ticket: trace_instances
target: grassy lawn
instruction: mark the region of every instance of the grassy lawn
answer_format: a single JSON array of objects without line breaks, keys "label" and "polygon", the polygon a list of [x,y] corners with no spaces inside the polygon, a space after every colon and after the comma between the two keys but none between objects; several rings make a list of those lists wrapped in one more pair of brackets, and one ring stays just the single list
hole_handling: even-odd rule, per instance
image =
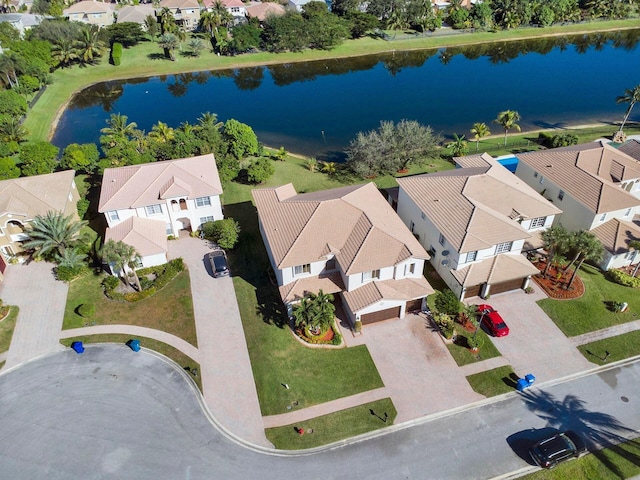
[{"label": "grassy lawn", "polygon": [[[635,320],[640,313],[640,296],[637,290],[608,281],[597,268],[583,265],[580,271],[580,276],[585,286],[585,294],[578,299],[562,300],[545,299],[538,301],[539,305],[564,333],[570,337]],[[605,301],[624,301],[630,305],[625,313],[614,313],[607,309]]]},{"label": "grassy lawn", "polygon": [[514,29],[496,32],[466,33],[442,36],[436,35],[417,35],[392,41],[370,38],[349,40],[329,51],[319,50],[306,50],[302,52],[272,54],[263,52],[230,57],[218,56],[208,50],[199,57],[178,56],[175,63],[158,57],[161,51],[156,42],[146,42],[124,50],[121,65],[116,67],[108,63],[108,55],[102,58],[99,64],[86,68],[75,67],[56,70],[52,76],[53,82],[38,101],[27,118],[25,125],[33,140],[43,140],[48,138],[55,123],[56,116],[74,92],[94,83],[109,80],[198,71],[235,68],[254,65],[263,65],[356,56],[392,51],[413,50],[458,46],[500,41],[516,40],[554,35],[568,35],[576,33],[637,28],[637,19],[597,22],[585,24],[537,28]]},{"label": "grassy lawn", "polygon": [[514,391],[516,387],[517,376],[511,366],[507,365],[466,377],[473,390],[478,393],[486,397],[490,397]]},{"label": "grassy lawn", "polygon": [[[160,353],[169,358],[186,370],[192,372],[200,372],[200,365],[184,353],[165,343],[152,339],[144,337],[134,337],[140,340],[141,346]],[[60,340],[60,343],[68,347],[75,341],[81,341],[86,344],[93,343],[125,343],[133,337],[129,335],[119,334],[100,334],[96,335],[91,335],[81,336]],[[191,375],[198,386],[199,390],[202,391],[201,378],[199,374],[197,376]]]},{"label": "grassy lawn", "polygon": [[477,336],[480,337],[481,346],[477,354],[472,352],[467,347],[467,339],[474,334],[465,330],[456,324],[457,339],[455,343],[447,345],[448,350],[458,365],[461,366],[499,356],[501,355],[487,335],[482,329],[478,329]]},{"label": "grassy lawn", "polygon": [[[151,297],[135,303],[119,302],[108,299],[104,294],[101,284],[104,275],[88,274],[72,282],[69,287],[63,325],[63,329],[79,328],[88,325],[99,325],[120,324],[142,326],[167,332],[177,336],[197,347],[197,341],[189,276],[187,271],[183,271],[164,288]],[[77,307],[85,303],[94,303],[96,312],[90,319],[82,318],[76,311]]]},{"label": "grassy lawn", "polygon": [[17,306],[11,306],[10,312],[6,318],[0,322],[0,353],[5,352],[9,350],[10,345],[16,322],[18,317],[19,309]]},{"label": "grassy lawn", "polygon": [[[266,430],[266,436],[278,449],[289,450],[312,448],[392,425],[397,415],[396,410],[390,398],[386,398],[378,401],[369,403],[298,423]],[[296,428],[301,428],[305,430],[304,435],[299,434]],[[309,429],[314,431],[308,434]],[[387,416],[384,422],[386,412]]]},{"label": "grassy lawn", "polygon": [[[640,354],[640,331],[636,330],[631,332],[590,343],[578,346],[578,350],[590,361],[599,365],[602,365],[635,356]],[[606,352],[610,352],[608,357]]]},{"label": "grassy lawn", "polygon": [[585,479],[614,480],[630,478],[640,474],[640,441],[636,439],[631,441],[587,455],[579,459],[564,463],[551,470],[541,470],[521,478],[530,480],[566,480]]}]

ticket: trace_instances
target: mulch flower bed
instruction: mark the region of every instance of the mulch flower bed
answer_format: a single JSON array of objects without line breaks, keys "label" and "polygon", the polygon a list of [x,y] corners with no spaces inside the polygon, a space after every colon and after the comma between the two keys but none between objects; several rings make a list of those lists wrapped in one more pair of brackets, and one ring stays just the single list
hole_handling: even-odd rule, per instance
[{"label": "mulch flower bed", "polygon": [[547,263],[542,260],[534,264],[542,273],[533,277],[534,281],[543,289],[550,298],[557,299],[573,299],[581,297],[584,293],[585,289],[583,282],[577,274],[570,289],[566,288],[572,274],[572,270],[563,275],[562,270],[552,265],[549,270],[546,277],[542,275]]}]

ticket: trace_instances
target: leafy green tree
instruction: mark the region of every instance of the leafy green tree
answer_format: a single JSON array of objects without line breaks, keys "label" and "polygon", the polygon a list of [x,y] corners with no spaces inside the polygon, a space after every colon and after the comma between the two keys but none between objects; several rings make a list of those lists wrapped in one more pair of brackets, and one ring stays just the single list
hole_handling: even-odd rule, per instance
[{"label": "leafy green tree", "polygon": [[604,254],[604,247],[598,238],[592,233],[588,231],[577,231],[579,232],[574,232],[571,246],[577,253],[577,264],[567,285],[567,289],[570,289],[580,268],[585,261],[597,262],[601,260]]},{"label": "leafy green tree", "polygon": [[464,135],[459,136],[455,133],[453,134],[454,140],[448,143],[445,147],[451,149],[452,156],[459,157],[465,155],[468,151],[468,144],[465,139]]},{"label": "leafy green tree", "polygon": [[518,123],[517,123],[520,119],[520,114],[516,111],[511,110],[507,110],[499,113],[497,117],[493,122],[502,126],[505,132],[504,143],[505,147],[507,144],[507,135],[509,130],[514,129],[518,131],[522,131]]},{"label": "leafy green tree", "polygon": [[542,233],[542,238],[544,247],[547,252],[547,260],[543,274],[546,277],[552,264],[557,256],[563,256],[568,251],[571,239],[570,233],[562,225],[557,225],[549,228]]},{"label": "leafy green tree", "polygon": [[38,40],[45,41],[52,45],[61,39],[66,39],[69,41],[73,41],[79,38],[81,28],[83,27],[83,24],[79,22],[70,22],[63,18],[54,19],[48,18],[50,19],[44,19],[37,25],[31,28],[26,34],[27,38],[30,42],[34,40]]},{"label": "leafy green tree", "polygon": [[97,166],[100,157],[98,149],[96,145],[92,143],[82,145],[74,143],[67,146],[64,150],[61,159],[61,167],[64,169],[71,169],[83,172],[92,173]]},{"label": "leafy green tree", "polygon": [[151,15],[148,15],[145,19],[144,23],[147,34],[153,39],[155,38],[158,32],[158,23],[157,18]]},{"label": "leafy green tree", "polygon": [[231,31],[232,37],[229,47],[233,53],[244,53],[250,51],[250,50],[259,48],[261,44],[261,30],[258,24],[250,20],[247,23],[235,26]]},{"label": "leafy green tree", "polygon": [[59,212],[48,211],[45,215],[37,215],[26,228],[30,239],[23,243],[23,247],[28,250],[34,250],[34,258],[54,259],[58,256],[64,256],[66,250],[72,248],[77,245],[80,239],[80,231],[86,224],[86,222],[74,220],[72,215],[66,216]]},{"label": "leafy green tree", "polygon": [[20,170],[13,159],[8,157],[2,157],[0,160],[0,180],[4,180],[16,178],[20,177]]},{"label": "leafy green tree", "polygon": [[[634,239],[629,242],[629,249],[635,252],[634,258],[635,260],[637,256],[638,258],[638,253],[640,250],[640,240]],[[639,260],[634,269],[632,276],[636,277],[637,273],[640,268],[640,262]]]},{"label": "leafy green tree", "polygon": [[626,89],[624,95],[618,96],[616,99],[616,103],[619,104],[625,103],[629,105],[628,106],[622,121],[619,131],[622,132],[625,124],[627,121],[635,104],[640,101],[640,84],[631,89]]},{"label": "leafy green tree", "polygon": [[472,23],[475,29],[481,28],[488,29],[493,26],[493,10],[488,2],[475,2],[472,6],[470,12]]},{"label": "leafy green tree", "polygon": [[0,25],[0,43],[3,45],[7,45],[11,42],[20,40],[20,33],[11,23],[7,22],[2,22]]},{"label": "leafy green tree", "polygon": [[355,39],[363,37],[369,32],[377,28],[379,28],[380,24],[379,20],[374,16],[366,12],[354,11],[346,13],[344,17],[349,23],[351,38]]},{"label": "leafy green tree", "polygon": [[177,47],[178,49],[178,39],[176,35],[172,33],[164,33],[160,38],[158,43],[160,47],[164,50],[165,57],[171,60],[171,61],[175,61],[175,57],[174,52]]},{"label": "leafy green tree", "polygon": [[263,183],[276,172],[272,161],[266,157],[260,157],[250,163],[247,168],[247,178],[250,183],[257,184]]},{"label": "leafy green tree", "polygon": [[76,45],[78,56],[82,63],[92,64],[95,59],[103,55],[107,50],[106,46],[99,38],[99,28],[96,26],[85,26],[80,33],[80,38],[76,43]]},{"label": "leafy green tree", "polygon": [[235,158],[240,159],[250,155],[256,155],[258,152],[258,141],[254,131],[251,127],[234,119],[229,119],[224,125],[223,135],[228,144],[228,150]]},{"label": "leafy green tree", "polygon": [[479,141],[483,138],[491,134],[489,127],[485,123],[481,122],[476,122],[478,123],[474,123],[470,131],[474,135],[474,139],[476,143],[476,152],[478,152],[479,146]]},{"label": "leafy green tree", "polygon": [[270,52],[300,51],[308,45],[308,36],[306,32],[306,23],[304,17],[298,12],[294,10],[289,10],[283,15],[279,16],[273,15],[267,17],[263,23],[263,31],[262,35],[264,47]]},{"label": "leafy green tree", "polygon": [[448,23],[452,25],[454,29],[460,29],[467,28],[471,25],[470,18],[470,12],[468,8],[463,7],[460,0],[452,0],[447,10],[448,15]]},{"label": "leafy green tree", "polygon": [[27,103],[23,96],[13,90],[4,90],[0,92],[0,118],[19,117],[27,113]]},{"label": "leafy green tree", "polygon": [[66,38],[61,38],[52,46],[52,56],[57,63],[63,67],[71,66],[69,65],[80,58],[79,52],[75,41],[72,41]]},{"label": "leafy green tree", "polygon": [[309,15],[305,21],[305,25],[307,36],[307,44],[310,48],[327,50],[341,44],[344,40],[350,36],[349,26],[346,20],[331,14],[326,11],[326,4],[323,2],[311,2],[304,7],[315,4],[325,9],[321,13],[311,10],[315,13]]},{"label": "leafy green tree", "polygon": [[48,142],[40,141],[41,142],[28,143],[22,146],[19,156],[20,167],[23,176],[31,176],[52,173],[57,164],[57,159],[59,152],[59,148]]},{"label": "leafy green tree", "polygon": [[[117,269],[122,277],[130,284],[127,273],[130,273],[134,278],[135,284],[138,291],[142,291],[140,284],[135,268],[141,257],[134,247],[121,241],[108,240],[103,245],[99,253],[104,262]],[[130,271],[127,272],[127,266]]]},{"label": "leafy green tree", "polygon": [[[115,23],[105,28],[109,39],[109,43],[120,43],[125,47],[129,47],[134,46],[144,40],[145,34],[141,25],[135,22],[124,22],[120,23]],[[154,17],[151,18],[155,21]]]},{"label": "leafy green tree", "polygon": [[211,240],[222,248],[229,250],[233,249],[236,245],[239,239],[240,230],[240,225],[231,217],[225,219],[203,223],[200,228],[206,238]]},{"label": "leafy green tree", "polygon": [[461,303],[454,292],[449,289],[444,289],[444,290],[437,292],[434,302],[435,307],[438,312],[444,313],[449,315],[455,317],[460,313],[461,309]]}]

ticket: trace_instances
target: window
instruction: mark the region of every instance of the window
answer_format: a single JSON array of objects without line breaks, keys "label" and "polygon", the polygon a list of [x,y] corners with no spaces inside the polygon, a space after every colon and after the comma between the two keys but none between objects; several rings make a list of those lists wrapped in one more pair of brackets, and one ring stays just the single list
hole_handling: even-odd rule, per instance
[{"label": "window", "polygon": [[442,233],[441,235],[440,233],[439,237],[439,241],[440,245],[444,246],[445,244],[445,238]]},{"label": "window", "polygon": [[421,217],[424,221],[426,218],[426,214],[423,212],[421,212]]},{"label": "window", "polygon": [[162,208],[160,204],[156,204],[156,205],[145,206],[146,214],[149,215],[153,215],[162,214]]},{"label": "window", "polygon": [[544,182],[544,177],[542,176],[540,176],[539,181],[540,184],[543,184]]},{"label": "window", "polygon": [[413,234],[414,233],[415,227],[415,225],[413,221],[410,221],[410,230]]},{"label": "window", "polygon": [[367,272],[363,272],[362,277],[362,282],[374,279],[379,279],[380,275],[380,271],[381,270],[377,269],[372,271]]},{"label": "window", "polygon": [[110,211],[109,213],[108,211],[109,219],[112,221],[119,221],[119,215],[117,211]]},{"label": "window", "polygon": [[404,273],[405,277],[407,275],[414,274],[415,272],[415,264],[413,263],[409,264],[405,264],[405,269]]},{"label": "window", "polygon": [[214,221],[214,217],[212,216],[207,216],[205,217],[201,217],[200,219],[200,223],[202,224],[207,222]]},{"label": "window", "polygon": [[206,196],[207,197],[200,197],[196,198],[196,205],[197,207],[201,207],[210,206],[211,204],[211,202],[210,197]]},{"label": "window", "polygon": [[310,274],[310,264],[305,264],[303,265],[299,265],[294,267],[294,276],[306,274]]},{"label": "window", "polygon": [[496,246],[496,254],[497,254],[510,251],[512,246],[512,242],[503,242],[505,243],[501,243]]},{"label": "window", "polygon": [[468,252],[466,258],[466,262],[471,262],[476,260],[477,256],[477,251],[472,251],[474,252]]},{"label": "window", "polygon": [[535,228],[539,228],[544,226],[546,222],[546,217],[538,217],[533,219],[532,219],[530,228],[532,229]]},{"label": "window", "polygon": [[606,213],[603,213],[600,218],[600,221],[604,221],[606,218]]},{"label": "window", "polygon": [[169,221],[166,225],[166,235],[173,235],[173,230],[172,225]]},{"label": "window", "polygon": [[626,217],[628,217],[629,216],[631,212],[631,208],[627,208],[629,209],[626,209],[623,216]]},{"label": "window", "polygon": [[560,190],[558,194],[558,198],[561,202],[563,200],[565,192],[562,190]]}]

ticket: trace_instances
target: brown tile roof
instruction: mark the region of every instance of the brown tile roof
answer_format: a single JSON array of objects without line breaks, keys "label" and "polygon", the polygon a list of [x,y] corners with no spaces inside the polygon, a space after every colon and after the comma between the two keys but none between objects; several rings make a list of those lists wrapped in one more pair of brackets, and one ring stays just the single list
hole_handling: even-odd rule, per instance
[{"label": "brown tile roof", "polygon": [[252,193],[266,237],[278,269],[322,260],[331,252],[346,275],[393,265],[411,257],[428,259],[428,255],[379,192],[373,183],[352,186],[298,195],[291,183],[278,188],[256,189]]},{"label": "brown tile roof", "polygon": [[260,21],[264,21],[269,15],[284,15],[286,10],[283,6],[277,3],[273,2],[265,2],[261,3],[255,4],[248,6],[245,8],[247,16],[252,17],[257,17]]},{"label": "brown tile roof", "polygon": [[116,242],[121,241],[135,248],[141,257],[163,253],[167,252],[167,245],[166,222],[159,220],[137,217],[131,217],[111,228],[107,228],[105,234],[105,241],[112,240]]},{"label": "brown tile roof", "polygon": [[616,219],[610,220],[590,231],[600,240],[600,241],[608,251],[615,255],[621,254],[630,251],[629,243],[634,240],[640,241],[640,219],[637,215],[632,222]]},{"label": "brown tile roof", "polygon": [[340,273],[336,272],[328,275],[300,279],[286,285],[279,287],[280,294],[284,303],[291,303],[302,299],[307,292],[317,293],[320,289],[325,293],[335,293],[340,292],[345,289]]},{"label": "brown tile roof", "polygon": [[638,205],[640,201],[632,195],[618,187],[614,183],[630,178],[640,178],[640,166],[633,158],[603,142],[592,142],[592,143],[563,148],[517,154],[518,160],[526,164],[570,195],[594,213],[601,213],[624,209]]},{"label": "brown tile roof", "polygon": [[539,273],[539,270],[526,259],[523,255],[517,254],[504,254],[491,257],[479,262],[473,263],[458,270],[451,270],[451,273],[461,286],[467,287],[485,283],[493,284],[522,278]]},{"label": "brown tile roof", "polygon": [[638,161],[640,161],[640,140],[633,139],[628,141],[619,147],[618,150]]},{"label": "brown tile roof", "polygon": [[531,233],[523,229],[516,220],[519,218],[528,219],[558,214],[562,212],[490,157],[486,156],[482,161],[488,161],[488,167],[472,167],[408,177],[397,178],[399,185],[418,206],[449,242],[461,253],[484,249],[500,243],[530,238]]},{"label": "brown tile roof", "polygon": [[428,296],[435,291],[424,277],[418,278],[408,278],[397,280],[376,281],[368,283],[350,292],[343,292],[344,298],[350,310],[355,312],[374,304],[382,300],[388,300],[405,301]]},{"label": "brown tile roof", "polygon": [[0,181],[0,215],[8,213],[21,216],[26,220],[32,219],[37,215],[43,215],[50,211],[62,212],[66,211],[72,189],[72,184],[75,174],[74,170],[66,170],[56,173],[4,180]]},{"label": "brown tile roof", "polygon": [[161,199],[165,199],[170,197],[187,195],[189,199],[206,196],[218,195],[222,193],[222,188],[213,154],[209,154],[185,159],[172,160],[115,168],[105,169],[98,208],[99,212],[140,207],[159,203]]}]

